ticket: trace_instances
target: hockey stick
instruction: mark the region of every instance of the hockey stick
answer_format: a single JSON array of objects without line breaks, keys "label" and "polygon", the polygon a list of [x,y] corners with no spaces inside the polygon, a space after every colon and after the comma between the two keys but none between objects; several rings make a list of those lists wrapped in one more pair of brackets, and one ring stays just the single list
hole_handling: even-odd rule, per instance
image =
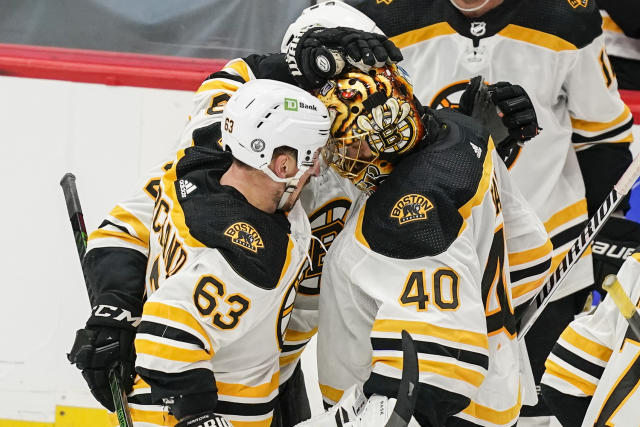
[{"label": "hockey stick", "polygon": [[636,309],[635,305],[633,303],[614,274],[611,274],[606,276],[601,287],[606,290],[611,297],[623,316],[629,324],[631,329],[636,336],[636,339],[640,339],[640,315]]},{"label": "hockey stick", "polygon": [[[86,252],[87,242],[87,235],[80,203],[75,183],[75,176],[71,173],[66,173],[62,178],[60,182],[63,191],[69,217],[74,235],[77,250],[81,265]],[[109,384],[111,391],[118,420],[120,427],[132,427],[133,424],[129,410],[126,393],[123,388],[118,372],[118,366],[115,366],[109,370],[108,375]],[[91,293],[87,283],[85,283],[91,304]]]},{"label": "hockey stick", "polygon": [[607,198],[589,220],[586,226],[554,272],[549,275],[531,303],[527,307],[519,320],[521,326],[518,335],[518,339],[522,340],[549,302],[552,295],[566,277],[568,273],[577,262],[614,211],[622,199],[626,195],[640,175],[640,155],[635,158],[611,191]]},{"label": "hockey stick", "polygon": [[402,338],[403,360],[403,364],[402,375],[397,396],[397,400],[392,413],[385,427],[407,427],[414,412],[418,394],[416,388],[418,384],[419,374],[417,354],[413,340],[409,333],[403,329],[401,333]]}]

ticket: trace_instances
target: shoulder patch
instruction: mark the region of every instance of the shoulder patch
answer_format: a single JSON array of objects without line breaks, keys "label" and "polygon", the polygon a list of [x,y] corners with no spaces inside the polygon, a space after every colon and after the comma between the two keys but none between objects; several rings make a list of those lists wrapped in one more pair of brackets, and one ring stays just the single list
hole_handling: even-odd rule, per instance
[{"label": "shoulder patch", "polygon": [[427,212],[433,209],[434,207],[433,203],[425,196],[418,194],[407,194],[395,203],[391,211],[390,217],[398,220],[399,226],[413,221],[426,220],[427,218]]},{"label": "shoulder patch", "polygon": [[236,222],[227,228],[224,233],[226,236],[230,237],[232,243],[255,253],[260,249],[265,248],[261,237],[254,227],[245,222]]}]

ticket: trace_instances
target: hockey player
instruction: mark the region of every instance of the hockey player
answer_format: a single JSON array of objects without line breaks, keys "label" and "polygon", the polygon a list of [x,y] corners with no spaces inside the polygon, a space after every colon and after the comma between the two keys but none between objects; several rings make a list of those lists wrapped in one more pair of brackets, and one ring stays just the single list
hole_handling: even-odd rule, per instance
[{"label": "hockey player", "polygon": [[[531,299],[550,267],[551,245],[543,226],[511,181],[486,131],[474,121],[456,112],[427,110],[422,117],[414,100],[412,86],[398,69],[392,66],[364,73],[353,70],[326,84],[318,93],[334,118],[329,163],[350,179],[359,180],[363,173],[373,185],[371,196],[357,199],[342,231],[333,242],[324,265],[319,315],[318,366],[321,390],[327,403],[336,403],[351,384],[364,385],[365,394],[395,397],[402,366],[400,335],[403,328],[413,336],[419,356],[420,379],[415,418],[422,426],[467,425],[489,415],[494,418],[482,425],[511,425],[516,422],[522,400],[519,372],[520,351],[516,339],[514,309]],[[383,168],[389,174],[368,173]]]},{"label": "hockey player", "polygon": [[306,214],[296,199],[314,164],[316,152],[326,143],[330,122],[327,110],[319,100],[295,86],[270,80],[254,80],[244,85],[229,99],[223,114],[222,146],[225,152],[209,147],[193,147],[181,151],[158,185],[151,230],[146,290],[148,296],[136,334],[136,370],[150,386],[153,405],[166,405],[179,422],[176,426],[209,425],[222,416],[237,425],[270,426],[279,383],[279,351],[311,237],[311,231]]},{"label": "hockey player", "polygon": [[[640,342],[612,300],[608,295],[593,313],[574,320],[563,332],[546,362],[546,370],[542,380],[542,394],[546,403],[563,426],[637,426],[640,422]],[[640,252],[635,252],[624,263],[618,274],[620,283],[635,305],[640,306]]]},{"label": "hockey player", "polygon": [[[133,384],[135,355],[133,347],[133,339],[145,296],[145,283],[150,234],[153,227],[154,203],[159,193],[160,178],[174,163],[168,161],[149,173],[132,197],[119,203],[96,230],[91,233],[84,268],[94,310],[85,327],[95,336],[90,349],[80,361],[72,351],[69,359],[79,367],[93,394],[102,405],[113,411],[114,407],[107,379],[107,370],[117,362],[124,370],[124,388],[130,391]],[[312,302],[310,307],[304,297],[296,299],[301,311],[307,311],[308,315],[293,323],[296,327],[282,346],[282,364],[289,368],[283,381],[292,377],[282,392],[297,398],[294,403],[282,405],[285,426],[294,424],[309,417],[310,411],[298,362],[303,347],[315,332],[314,326],[311,333],[298,333],[304,322],[317,322],[317,297],[320,271],[324,252],[323,245],[329,246],[330,238],[340,231],[353,197],[359,193],[354,187],[331,170],[326,170],[306,191],[304,207],[314,225],[314,232],[323,242],[314,241],[310,250],[310,261],[302,270],[302,282],[298,288]],[[221,148],[221,113],[231,95],[246,82],[258,78],[270,77],[282,80],[292,80],[283,55],[266,56],[252,55],[244,59],[232,60],[221,70],[208,77],[196,92],[190,119],[180,139],[179,148],[196,147]],[[385,38],[373,37],[356,31],[345,41],[341,40],[350,33],[344,28],[340,33],[333,33],[323,38],[323,45],[334,50],[339,49],[344,52],[348,43],[354,59],[385,63],[389,56],[399,55],[397,50],[387,52],[383,46]],[[129,399],[135,412],[137,403],[150,401],[149,388],[137,382]],[[314,54],[310,49],[303,54]],[[153,416],[161,416],[157,410]]]},{"label": "hockey player", "polygon": [[[620,99],[615,78],[605,52],[600,17],[595,1],[579,0],[419,0],[389,1],[353,0],[401,50],[404,58],[401,64],[413,76],[417,98],[432,108],[455,107],[472,76],[482,75],[491,83],[504,80],[522,86],[532,98],[543,132],[529,144],[515,149],[507,161],[510,173],[519,189],[544,223],[554,247],[552,269],[556,267],[584,226],[589,214],[596,210],[631,161],[629,149],[633,119],[629,110]],[[587,292],[582,290],[594,283],[591,254],[589,250],[575,267],[526,338],[535,378],[538,383],[544,370],[543,363],[561,331],[583,307]],[[611,244],[622,233],[616,230],[622,220],[609,222],[599,237]],[[535,416],[549,415],[541,403],[536,409],[525,407],[522,415]]]}]

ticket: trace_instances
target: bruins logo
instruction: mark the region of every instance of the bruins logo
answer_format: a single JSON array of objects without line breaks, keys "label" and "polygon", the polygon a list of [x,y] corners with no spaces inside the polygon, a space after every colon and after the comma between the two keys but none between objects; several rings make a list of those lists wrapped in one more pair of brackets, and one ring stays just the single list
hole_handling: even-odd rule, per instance
[{"label": "bruins logo", "polygon": [[392,0],[376,0],[376,3],[379,4],[384,4],[389,5],[394,1]]},{"label": "bruins logo", "polygon": [[290,321],[293,310],[293,305],[296,295],[296,285],[300,279],[298,277],[290,286],[285,295],[282,301],[279,313],[276,329],[276,338],[281,351],[283,348],[285,332]]},{"label": "bruins logo", "polygon": [[589,0],[567,0],[571,7],[575,9],[576,8],[581,6],[582,7],[586,8],[588,5]]},{"label": "bruins logo", "polygon": [[404,196],[396,202],[391,212],[391,218],[395,218],[398,219],[400,225],[406,224],[406,223],[419,220],[427,220],[427,212],[431,210],[434,206],[430,200],[424,196],[417,194],[410,194]]},{"label": "bruins logo", "polygon": [[[322,242],[327,249],[328,249],[335,238],[344,228],[346,217],[351,206],[351,201],[345,198],[338,198],[327,203],[315,211],[309,218],[313,235]],[[299,287],[299,292],[303,294],[312,295],[318,295],[319,293],[323,263],[326,252],[317,240],[313,239],[310,246],[309,253],[311,264],[307,261],[303,270],[302,281]]]},{"label": "bruins logo", "polygon": [[258,249],[263,248],[264,246],[262,239],[258,232],[250,225],[244,222],[237,222],[227,228],[224,234],[231,238],[231,242],[255,253],[257,253]]}]

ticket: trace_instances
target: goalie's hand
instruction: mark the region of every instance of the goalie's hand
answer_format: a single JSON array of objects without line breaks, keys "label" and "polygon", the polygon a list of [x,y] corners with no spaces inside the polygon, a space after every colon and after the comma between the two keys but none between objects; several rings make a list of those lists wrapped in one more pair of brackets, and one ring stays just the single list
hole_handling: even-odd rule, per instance
[{"label": "goalie's hand", "polygon": [[534,107],[530,98],[524,89],[520,86],[505,82],[500,82],[487,86],[480,75],[472,78],[467,88],[463,93],[460,100],[460,111],[464,114],[469,115],[483,123],[493,137],[498,152],[503,159],[507,158],[516,145],[522,145],[534,137],[542,130],[538,125],[537,118]]},{"label": "goalie's hand", "polygon": [[340,73],[344,67],[345,61],[366,72],[375,67],[380,67],[400,61],[403,57],[399,49],[384,35],[362,31],[345,27],[327,28],[318,26],[303,29],[301,33],[295,36],[289,45],[286,57],[290,72],[298,84],[306,89],[312,89],[320,87],[328,80]]}]

